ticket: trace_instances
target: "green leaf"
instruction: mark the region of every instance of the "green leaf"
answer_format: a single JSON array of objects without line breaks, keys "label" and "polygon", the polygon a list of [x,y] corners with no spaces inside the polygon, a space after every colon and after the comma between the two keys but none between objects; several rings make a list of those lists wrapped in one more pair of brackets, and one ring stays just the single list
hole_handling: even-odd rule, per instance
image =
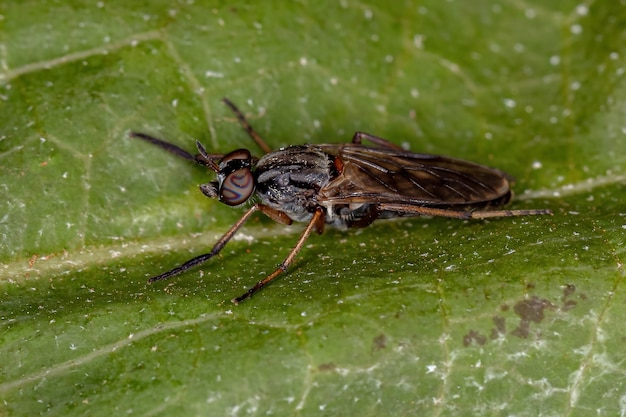
[{"label": "green leaf", "polygon": [[[141,6],[128,2],[8,1],[0,3],[0,356],[0,415],[9,415],[371,415],[624,415],[624,261],[626,134],[626,7],[623,2],[372,1],[308,2],[154,2]],[[195,138],[216,154],[245,146],[260,154],[220,98],[227,96],[239,105],[259,133],[273,147],[305,143],[344,143],[359,129],[424,152],[444,154],[498,167],[517,177],[515,208],[551,208],[556,215],[471,222],[439,218],[381,221],[363,230],[331,231],[309,238],[290,271],[239,307],[228,302],[271,272],[295,244],[303,226],[283,226],[257,216],[246,225],[218,258],[167,282],[146,285],[146,279],[205,252],[244,213],[205,198],[196,185],[213,180],[210,172],[128,136],[129,130],[154,134],[193,152]]]}]

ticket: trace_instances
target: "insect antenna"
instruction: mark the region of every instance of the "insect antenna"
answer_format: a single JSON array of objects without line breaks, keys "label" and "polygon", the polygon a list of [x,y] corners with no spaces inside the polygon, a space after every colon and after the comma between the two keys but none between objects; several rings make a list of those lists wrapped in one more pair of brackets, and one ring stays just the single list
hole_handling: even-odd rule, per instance
[{"label": "insect antenna", "polygon": [[196,159],[194,156],[183,149],[177,146],[154,137],[143,133],[135,132],[130,132],[129,136],[134,138],[138,138],[153,144],[173,154],[188,160],[195,161]]},{"label": "insect antenna", "polygon": [[215,161],[221,158],[223,155],[208,154],[203,145],[196,141],[196,145],[200,153],[197,155],[193,155],[178,146],[146,134],[137,132],[129,132],[129,137],[138,138],[153,144],[171,153],[184,159],[186,159],[208,167],[217,173],[219,172],[219,168]]},{"label": "insect antenna", "polygon": [[215,161],[220,159],[224,156],[221,154],[208,154],[205,148],[200,142],[196,140],[196,144],[199,154],[195,156],[195,160],[199,163],[203,165],[207,166],[213,170],[214,172],[218,173],[220,172],[219,167]]}]

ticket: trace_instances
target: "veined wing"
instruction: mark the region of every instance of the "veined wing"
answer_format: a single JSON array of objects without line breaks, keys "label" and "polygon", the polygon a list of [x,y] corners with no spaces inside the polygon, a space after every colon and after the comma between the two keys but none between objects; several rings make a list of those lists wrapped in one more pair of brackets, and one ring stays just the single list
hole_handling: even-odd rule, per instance
[{"label": "veined wing", "polygon": [[459,159],[434,155],[413,153],[406,151],[377,147],[370,147],[358,144],[344,144],[340,145],[318,145],[324,152],[338,157],[340,175],[319,192],[318,201],[336,204],[347,203],[399,203],[432,207],[463,206],[497,205],[506,203],[510,197],[510,177],[502,171]]}]

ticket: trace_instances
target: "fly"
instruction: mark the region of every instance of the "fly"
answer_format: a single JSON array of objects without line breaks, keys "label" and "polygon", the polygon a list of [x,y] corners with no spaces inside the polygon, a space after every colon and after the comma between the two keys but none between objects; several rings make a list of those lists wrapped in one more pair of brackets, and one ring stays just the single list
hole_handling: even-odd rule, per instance
[{"label": "fly", "polygon": [[232,301],[235,305],[250,297],[273,280],[290,266],[312,232],[322,233],[326,224],[341,229],[364,227],[376,220],[399,217],[434,216],[463,219],[480,219],[553,214],[549,209],[512,210],[494,209],[508,203],[512,195],[510,187],[512,178],[502,171],[459,159],[442,156],[412,153],[382,138],[361,132],[355,133],[350,144],[312,144],[292,146],[272,151],[246,120],[242,112],[229,99],[224,99],[248,134],[265,153],[260,159],[252,156],[248,149],[239,149],[227,154],[209,154],[202,144],[196,141],[199,154],[193,155],[177,146],[146,134],[133,132],[129,136],[147,141],[176,155],[204,166],[216,173],[216,180],[198,186],[203,194],[230,206],[239,206],[251,200],[252,204],[238,221],[219,239],[210,252],[196,257],[168,271],[149,279],[150,283],[175,276],[216,256],[250,217],[256,212],[261,212],[277,222],[288,225],[294,222],[306,222],[307,226],[295,245],[275,271]]}]

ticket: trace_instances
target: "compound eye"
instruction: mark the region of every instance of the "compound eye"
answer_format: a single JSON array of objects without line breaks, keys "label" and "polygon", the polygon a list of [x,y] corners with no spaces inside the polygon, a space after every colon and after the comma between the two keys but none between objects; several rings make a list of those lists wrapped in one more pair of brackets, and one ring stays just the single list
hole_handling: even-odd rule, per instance
[{"label": "compound eye", "polygon": [[249,199],[253,192],[255,186],[253,176],[249,168],[243,168],[237,170],[226,176],[220,187],[219,194],[219,199],[224,203],[231,206],[240,205]]}]

